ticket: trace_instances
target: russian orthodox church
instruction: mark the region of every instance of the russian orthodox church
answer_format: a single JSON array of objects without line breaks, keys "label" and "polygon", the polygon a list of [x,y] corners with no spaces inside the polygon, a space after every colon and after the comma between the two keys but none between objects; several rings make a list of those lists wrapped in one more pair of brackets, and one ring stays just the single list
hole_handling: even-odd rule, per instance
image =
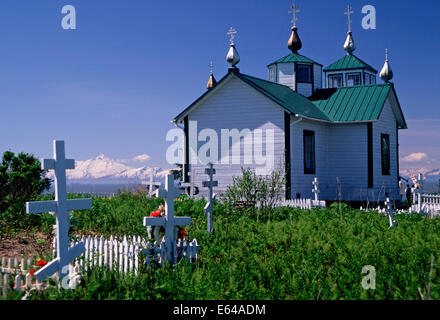
[{"label": "russian orthodox church", "polygon": [[[174,123],[183,125],[185,135],[183,182],[193,181],[196,186],[201,186],[206,177],[204,171],[209,161],[216,167],[217,193],[224,192],[234,176],[240,176],[242,167],[254,169],[257,174],[267,174],[279,168],[286,173],[285,198],[313,198],[312,183],[316,176],[319,182],[320,200],[369,201],[382,201],[386,198],[399,199],[399,130],[408,128],[392,81],[393,74],[389,64],[387,50],[385,63],[379,75],[383,83],[376,83],[377,70],[354,54],[356,48],[350,24],[351,7],[348,8],[349,27],[344,47],[345,55],[327,67],[300,53],[302,45],[296,24],[296,6],[292,6],[294,17],[288,44],[289,54],[267,65],[268,79],[260,79],[243,73],[237,68],[240,58],[234,42],[235,30],[230,29],[231,43],[226,59],[231,66],[222,80],[216,81],[212,71],[212,65],[206,92],[173,119]],[[193,178],[189,174],[193,169],[197,173]]]}]

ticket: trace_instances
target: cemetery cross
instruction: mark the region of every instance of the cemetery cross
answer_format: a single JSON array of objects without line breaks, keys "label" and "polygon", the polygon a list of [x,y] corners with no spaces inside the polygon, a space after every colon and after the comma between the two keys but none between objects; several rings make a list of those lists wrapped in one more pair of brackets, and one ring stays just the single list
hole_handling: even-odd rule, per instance
[{"label": "cemetery cross", "polygon": [[203,181],[203,187],[208,187],[209,189],[209,193],[208,202],[205,207],[204,209],[204,213],[207,218],[207,229],[210,234],[213,230],[212,221],[213,217],[212,216],[213,206],[215,199],[216,194],[213,194],[213,187],[217,187],[218,185],[218,181],[213,181],[213,176],[216,172],[214,168],[212,163],[208,163],[209,167],[205,169],[205,174],[209,174],[209,181]]},{"label": "cemetery cross", "polygon": [[389,218],[390,228],[391,228],[395,227],[396,223],[393,218],[393,212],[392,203],[389,198],[386,198],[385,204],[386,206],[386,211],[388,214]]},{"label": "cemetery cross", "polygon": [[165,242],[167,259],[170,264],[174,264],[175,248],[175,243],[177,239],[175,239],[175,226],[183,226],[191,224],[191,217],[174,217],[174,198],[178,196],[180,193],[179,189],[175,188],[174,183],[174,175],[170,174],[166,176],[165,185],[165,190],[161,189],[156,190],[156,197],[166,198],[165,203],[165,217],[144,217],[143,226],[165,226]]},{"label": "cemetery cross", "polygon": [[320,190],[318,188],[319,184],[318,179],[319,178],[315,177],[313,183],[312,183],[314,187],[312,191],[314,194],[314,201],[317,202],[319,201],[318,196],[318,195],[320,192]]},{"label": "cemetery cross", "polygon": [[85,252],[84,242],[80,242],[69,249],[69,238],[68,234],[70,222],[68,212],[74,210],[86,210],[91,208],[92,204],[92,199],[71,199],[67,200],[66,181],[66,169],[74,169],[76,162],[72,159],[65,159],[65,152],[64,141],[58,141],[54,140],[53,145],[54,159],[42,159],[42,169],[45,170],[55,169],[55,200],[49,201],[26,202],[26,213],[30,214],[46,212],[55,212],[56,220],[56,246],[57,257],[41,269],[34,274],[38,281],[43,281],[48,277],[57,272],[61,281],[69,272],[69,268],[66,268],[70,262]]}]

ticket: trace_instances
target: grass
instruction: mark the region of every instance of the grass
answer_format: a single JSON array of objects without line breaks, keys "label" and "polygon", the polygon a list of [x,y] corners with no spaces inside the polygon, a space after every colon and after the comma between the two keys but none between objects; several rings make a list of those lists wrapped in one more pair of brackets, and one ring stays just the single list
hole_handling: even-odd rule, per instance
[{"label": "grass", "polygon": [[[96,268],[87,272],[81,285],[75,290],[51,289],[30,295],[32,299],[422,299],[440,299],[439,255],[440,241],[440,219],[427,219],[420,215],[396,215],[397,227],[389,230],[387,216],[373,212],[367,213],[343,207],[342,218],[339,209],[311,210],[299,210],[288,208],[280,208],[271,213],[270,221],[265,217],[260,217],[258,223],[254,214],[245,212],[239,213],[229,211],[221,203],[214,206],[214,234],[206,233],[206,219],[203,215],[204,201],[176,200],[176,215],[190,215],[194,219],[188,231],[191,238],[196,238],[201,246],[200,260],[192,264],[183,261],[176,267],[168,266],[154,270],[145,266],[138,276],[124,275],[102,268]],[[147,235],[142,224],[142,218],[157,208],[161,199],[147,199],[141,194],[122,194],[112,199],[94,198],[92,210],[75,212],[72,220],[75,233]],[[366,290],[362,288],[362,268],[366,265],[374,266],[376,273],[376,290]]]}]

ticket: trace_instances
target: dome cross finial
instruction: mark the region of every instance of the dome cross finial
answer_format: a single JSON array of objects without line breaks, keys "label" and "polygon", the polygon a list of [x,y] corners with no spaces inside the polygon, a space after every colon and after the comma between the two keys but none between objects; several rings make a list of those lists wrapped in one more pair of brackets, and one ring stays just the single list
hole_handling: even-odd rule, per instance
[{"label": "dome cross finial", "polygon": [[353,51],[355,51],[356,48],[352,34],[351,27],[352,19],[351,21],[351,16],[354,12],[351,6],[349,5],[348,5],[344,14],[347,15],[348,21],[347,20],[348,29],[347,36],[346,40],[344,44],[344,50],[348,53],[346,54],[351,55]]},{"label": "dome cross finial", "polygon": [[234,43],[235,34],[237,34],[237,31],[232,27],[231,26],[227,34],[228,35],[230,35],[231,39],[230,37],[230,42],[232,46]]},{"label": "dome cross finial", "polygon": [[229,64],[231,64],[233,70],[239,70],[234,66],[240,62],[240,57],[236,49],[235,48],[234,39],[237,32],[234,28],[230,27],[229,31],[226,34],[231,36],[230,41],[230,46],[226,59]]},{"label": "dome cross finial", "polygon": [[393,73],[389,64],[389,60],[388,47],[385,51],[386,57],[386,59],[383,67],[380,73],[380,78],[386,83],[388,83],[393,77]]},{"label": "dome cross finial", "polygon": [[346,9],[347,11],[343,14],[347,15],[348,20],[347,25],[348,23],[348,32],[349,32],[353,31],[351,29],[351,25],[352,21],[351,18],[351,14],[355,14],[354,13],[353,9],[349,4]]},{"label": "dome cross finial", "polygon": [[298,20],[297,15],[300,11],[298,6],[295,1],[291,6],[291,10],[287,12],[293,15],[291,22],[292,22],[292,27],[296,27],[296,23]]}]

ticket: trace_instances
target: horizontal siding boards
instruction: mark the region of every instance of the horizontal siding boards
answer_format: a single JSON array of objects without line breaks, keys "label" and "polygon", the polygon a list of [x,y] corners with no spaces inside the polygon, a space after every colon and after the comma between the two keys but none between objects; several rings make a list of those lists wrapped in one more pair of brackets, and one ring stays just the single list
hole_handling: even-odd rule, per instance
[{"label": "horizontal siding boards", "polygon": [[[386,191],[391,199],[398,199],[400,198],[398,186],[397,158],[396,146],[397,142],[396,129],[395,131],[396,120],[393,113],[389,99],[387,99],[381,114],[379,120],[373,123],[373,153],[374,175],[374,189],[376,194],[380,194],[379,196],[381,200],[385,200],[385,193]],[[390,175],[382,175],[381,148],[381,134],[388,134],[390,139]]]},{"label": "horizontal siding boards", "polygon": [[[215,95],[211,96],[189,114],[189,121],[197,121],[197,129],[199,134],[201,130],[208,128],[213,129],[217,134],[219,138],[218,156],[221,157],[221,129],[237,129],[240,131],[246,128],[252,130],[259,129],[263,129],[263,147],[265,151],[265,129],[270,129],[274,130],[274,144],[275,157],[274,162],[276,167],[283,162],[285,144],[284,135],[284,110],[263,95],[250,87],[245,83],[237,79],[231,79],[224,87],[218,90]],[[254,169],[261,166],[256,165],[254,161],[250,164],[244,164],[244,146],[241,142],[240,151],[240,164],[223,164],[219,163],[214,165],[216,172],[214,179],[218,181],[218,187],[213,189],[215,193],[224,192],[227,186],[232,183],[232,177],[241,175],[241,167],[248,167]],[[191,164],[190,169],[196,169],[195,185],[199,187],[200,193],[204,196],[207,192],[207,188],[201,188],[202,180],[207,180],[208,176],[204,174],[204,170],[208,165],[199,162],[196,164]],[[198,150],[207,142],[198,142],[197,145]]]},{"label": "horizontal siding boards", "polygon": [[331,151],[328,156],[328,166],[329,170],[328,177],[328,196],[327,200],[338,200],[338,188],[337,177],[339,177],[342,195],[342,199],[351,201],[366,200],[368,181],[367,124],[350,124],[346,125],[331,126],[328,133],[329,138],[328,147]]},{"label": "horizontal siding boards", "polygon": [[[318,177],[320,193],[319,195],[320,199],[326,199],[328,190],[327,181],[328,163],[327,159],[328,149],[327,143],[328,129],[328,124],[304,119],[303,120],[292,125],[291,130],[291,169],[292,191],[291,193],[293,199],[299,193],[301,198],[314,198],[314,194],[312,192],[312,184],[314,177]],[[316,167],[315,174],[304,174],[304,160],[303,137],[304,130],[314,131],[315,135],[315,163]]]},{"label": "horizontal siding boards", "polygon": [[313,66],[314,78],[313,76],[314,82],[314,90],[319,89],[323,87],[322,84],[322,66],[315,64]]},{"label": "horizontal siding boards", "polygon": [[289,87],[293,90],[295,90],[295,64],[293,63],[284,63],[278,65],[278,83]]}]

